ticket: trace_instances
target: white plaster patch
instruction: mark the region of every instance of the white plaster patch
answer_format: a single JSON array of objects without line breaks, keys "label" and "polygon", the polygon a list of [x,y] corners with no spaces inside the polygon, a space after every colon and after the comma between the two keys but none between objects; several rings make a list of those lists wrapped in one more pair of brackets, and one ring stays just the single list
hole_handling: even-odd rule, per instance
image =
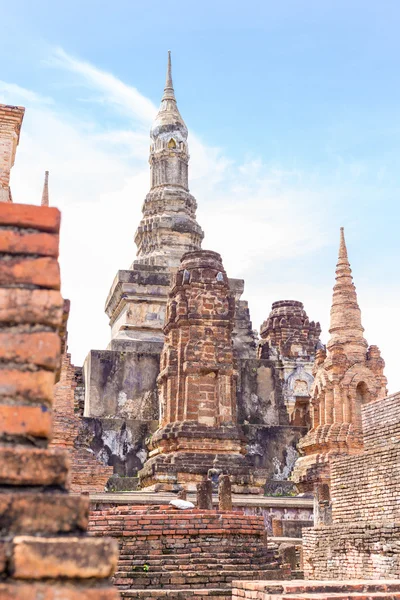
[{"label": "white plaster patch", "polygon": [[126,404],[127,400],[127,396],[126,392],[122,391],[120,391],[117,398],[117,403],[119,407],[123,407]]},{"label": "white plaster patch", "polygon": [[138,457],[142,464],[144,464],[144,463],[147,458],[147,453],[145,449],[140,449],[136,454],[137,458]]},{"label": "white plaster patch", "polygon": [[285,465],[282,466],[282,462],[275,456],[272,461],[274,468],[274,479],[280,481],[287,480],[289,477],[292,471],[299,454],[295,448],[291,446],[286,446],[286,458]]}]

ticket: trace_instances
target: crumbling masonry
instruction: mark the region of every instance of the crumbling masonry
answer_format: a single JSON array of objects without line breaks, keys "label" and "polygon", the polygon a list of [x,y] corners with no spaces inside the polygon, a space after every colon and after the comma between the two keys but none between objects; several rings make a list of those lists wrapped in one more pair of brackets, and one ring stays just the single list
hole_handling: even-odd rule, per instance
[{"label": "crumbling masonry", "polygon": [[[91,350],[84,364],[85,407],[82,426],[93,452],[109,465],[113,465],[115,474],[128,478],[136,475],[148,457],[146,439],[153,434],[152,444],[157,444],[160,406],[172,406],[173,400],[166,404],[164,390],[162,400],[158,396],[157,383],[164,340],[165,313],[169,293],[182,257],[188,252],[199,252],[204,234],[196,220],[196,201],[189,191],[188,170],[189,154],[187,128],[178,110],[171,75],[171,60],[169,55],[166,83],[159,111],[151,130],[150,162],[151,188],[143,203],[143,217],[136,232],[137,256],[129,270],[118,271],[106,302],[106,312],[110,319],[111,341],[107,350]],[[262,327],[260,349],[252,327],[247,302],[241,299],[245,282],[224,277],[224,294],[230,297],[229,329],[233,347],[224,359],[225,369],[231,371],[229,392],[232,418],[236,431],[231,442],[235,446],[234,453],[248,456],[248,484],[263,471],[263,482],[272,493],[282,493],[294,487],[288,480],[297,456],[296,444],[309,428],[308,400],[313,379],[312,366],[320,332],[320,325],[309,320],[301,303],[292,300],[274,303],[271,315]],[[201,404],[199,421],[205,431],[215,419],[215,413],[206,421],[205,399]],[[210,450],[204,470],[212,467],[218,445],[214,444],[214,456]],[[141,476],[142,485],[150,485],[150,474],[147,466]],[[168,428],[178,415],[164,413],[162,425],[166,425],[165,418],[171,419]],[[160,465],[155,446],[151,451],[152,462]],[[215,382],[211,369],[207,376],[210,391]],[[259,480],[256,486],[245,485],[241,488],[262,491]],[[206,328],[206,309],[201,312],[204,323],[195,326]],[[179,369],[189,362],[183,357],[179,357]],[[212,335],[207,333],[210,345],[216,330],[214,326]],[[175,476],[170,479],[170,490],[177,481]],[[193,420],[188,413],[183,420]]]},{"label": "crumbling masonry", "polygon": [[54,386],[60,367],[61,337],[65,323],[64,302],[60,294],[60,276],[57,258],[60,215],[58,209],[1,203],[0,208],[0,493],[0,597],[9,600],[58,600],[61,596],[65,600],[116,600],[119,596],[108,580],[115,568],[118,557],[116,543],[109,538],[101,540],[88,537],[85,533],[88,524],[89,498],[67,495],[69,464],[67,452],[48,448],[52,425],[52,410]]}]

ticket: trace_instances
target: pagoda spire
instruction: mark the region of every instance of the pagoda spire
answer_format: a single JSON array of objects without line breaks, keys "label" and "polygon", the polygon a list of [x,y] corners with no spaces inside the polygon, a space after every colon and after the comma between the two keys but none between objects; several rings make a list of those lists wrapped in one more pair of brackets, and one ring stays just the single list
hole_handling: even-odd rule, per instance
[{"label": "pagoda spire", "polygon": [[45,176],[43,189],[41,202],[41,206],[49,206],[49,192],[48,185],[49,171],[45,171]]},{"label": "pagoda spire", "polygon": [[176,101],[175,95],[172,78],[171,54],[171,53],[170,49],[168,52],[168,61],[167,66],[166,81],[163,95],[162,100],[172,100]]},{"label": "pagoda spire", "polygon": [[358,303],[356,291],[349,262],[343,227],[340,227],[340,241],[337,265],[336,268],[336,281],[333,291],[333,296],[330,317],[330,327],[329,332],[331,337],[328,343],[328,351],[334,347],[339,345],[345,350],[347,344],[362,346],[364,354],[367,348],[367,343],[363,336],[364,329],[361,323],[361,312]]}]

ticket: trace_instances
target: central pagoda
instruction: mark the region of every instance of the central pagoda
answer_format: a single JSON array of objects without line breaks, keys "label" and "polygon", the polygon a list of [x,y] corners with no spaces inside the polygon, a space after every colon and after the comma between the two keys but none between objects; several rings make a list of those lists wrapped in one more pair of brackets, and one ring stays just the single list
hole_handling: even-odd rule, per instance
[{"label": "central pagoda", "polygon": [[128,270],[118,270],[106,301],[105,311],[110,320],[111,340],[106,351],[92,350],[87,357],[84,368],[85,384],[85,417],[116,417],[150,420],[158,413],[158,402],[155,390],[160,356],[164,341],[163,327],[167,300],[173,274],[179,266],[181,258],[185,253],[200,250],[204,234],[196,219],[197,201],[189,192],[188,175],[189,151],[187,140],[188,131],[178,109],[172,80],[171,55],[169,51],[165,86],[159,110],[150,131],[151,141],[149,158],[151,178],[151,188],[144,201],[142,209],[143,215],[136,232],[137,256]]},{"label": "central pagoda", "polygon": [[171,74],[171,55],[169,51],[166,81],[164,92],[159,110],[150,132],[151,138],[150,155],[151,189],[143,204],[143,217],[138,227],[135,237],[135,242],[138,248],[137,255],[134,265],[141,264],[172,267],[178,267],[183,253],[200,249],[204,234],[196,219],[197,202],[189,192],[188,175],[189,152],[187,140],[188,130],[178,110]]},{"label": "central pagoda", "polygon": [[109,348],[113,350],[135,350],[143,341],[157,344],[160,353],[163,341],[162,329],[164,322],[167,297],[171,273],[179,266],[181,257],[187,252],[199,250],[204,234],[196,219],[197,202],[189,192],[188,175],[189,151],[187,140],[188,130],[178,110],[171,74],[171,54],[169,51],[166,81],[160,107],[150,132],[151,140],[149,161],[151,178],[151,188],[145,199],[142,209],[143,215],[136,232],[137,257],[128,271],[119,271],[106,301],[106,312],[110,319],[112,338]]}]

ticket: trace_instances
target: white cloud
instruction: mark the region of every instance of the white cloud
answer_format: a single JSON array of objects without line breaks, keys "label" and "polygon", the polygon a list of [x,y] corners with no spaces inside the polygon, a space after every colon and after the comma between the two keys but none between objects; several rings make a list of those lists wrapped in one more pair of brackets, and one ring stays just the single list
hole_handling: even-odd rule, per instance
[{"label": "white cloud", "polygon": [[43,96],[32,91],[24,88],[16,84],[12,83],[8,83],[4,81],[0,80],[0,94],[4,95],[4,97],[9,97],[10,99],[18,97],[22,100],[30,103],[51,104],[54,102],[51,98]]},{"label": "white cloud", "polygon": [[[81,364],[90,348],[106,348],[110,334],[103,306],[117,269],[128,268],[135,255],[133,237],[141,215],[140,208],[149,187],[148,152],[148,130],[158,108],[136,89],[122,82],[114,76],[57,49],[47,62],[62,81],[65,70],[69,72],[85,101],[94,102],[90,122],[80,117],[73,104],[65,108],[56,102],[13,84],[0,83],[0,100],[11,104],[24,103],[27,109],[12,179],[14,201],[39,204],[44,170],[50,170],[50,201],[62,210],[61,260],[64,296],[71,299],[72,305],[69,326],[69,345],[75,364]],[[313,259],[327,244],[337,190],[325,189],[309,174],[268,165],[259,157],[237,163],[221,149],[207,146],[199,136],[190,132],[189,142],[191,154],[190,174],[192,191],[199,202],[198,219],[206,234],[203,246],[221,252],[229,276],[246,278],[245,296],[249,301],[254,326],[258,327],[268,314],[272,301],[286,297],[302,300],[310,317],[327,327],[332,284],[321,283],[311,286]],[[387,363],[388,376],[394,383],[393,391],[400,386],[395,362],[397,343],[378,326],[378,301],[371,290],[364,290],[362,305],[367,338],[380,346]],[[103,128],[102,107],[119,115],[119,128]]]},{"label": "white cloud", "polygon": [[104,95],[103,100],[112,105],[131,117],[135,117],[142,126],[149,125],[154,117],[156,108],[152,102],[141,94],[136,88],[127,85],[111,74],[103,71],[84,61],[75,58],[68,54],[62,48],[57,48],[46,62],[50,66],[67,70],[81,77],[81,82],[85,83],[88,89],[93,89],[100,90]]}]

